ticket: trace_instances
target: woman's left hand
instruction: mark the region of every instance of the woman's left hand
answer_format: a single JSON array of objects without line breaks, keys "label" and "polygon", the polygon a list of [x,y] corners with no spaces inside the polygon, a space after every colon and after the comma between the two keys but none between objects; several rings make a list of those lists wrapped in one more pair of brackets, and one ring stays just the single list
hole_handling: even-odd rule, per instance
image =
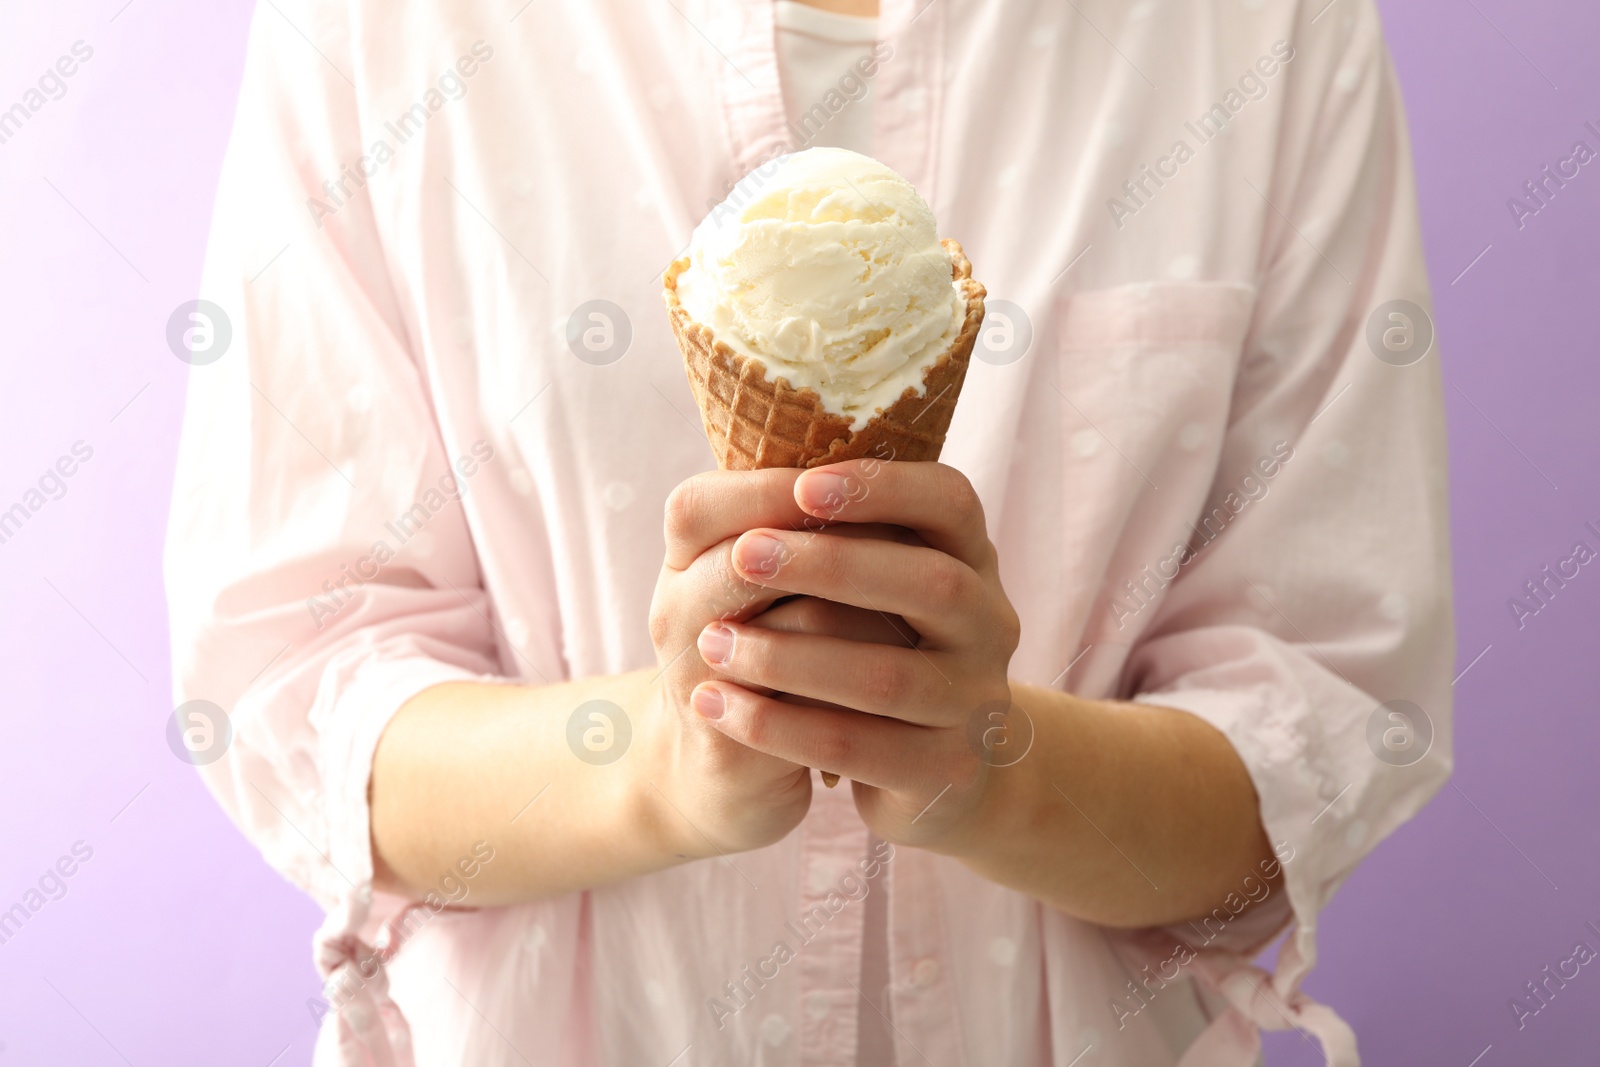
[{"label": "woman's left hand", "polygon": [[[813,469],[797,478],[794,492],[801,508],[822,523],[884,523],[910,528],[921,545],[803,530],[759,529],[744,533],[733,546],[733,564],[743,579],[781,593],[803,594],[881,614],[890,625],[909,625],[914,646],[902,647],[822,633],[801,624],[788,633],[753,623],[713,622],[702,631],[698,648],[709,666],[729,679],[701,683],[719,689],[725,699],[716,727],[750,748],[851,778],[863,821],[885,841],[936,848],[979,805],[988,779],[981,723],[1010,707],[1009,661],[1019,642],[1019,620],[999,581],[996,551],[987,536],[981,503],[965,476],[943,464],[887,462],[868,459]],[[802,705],[753,692],[739,683],[815,701],[821,706]]]}]

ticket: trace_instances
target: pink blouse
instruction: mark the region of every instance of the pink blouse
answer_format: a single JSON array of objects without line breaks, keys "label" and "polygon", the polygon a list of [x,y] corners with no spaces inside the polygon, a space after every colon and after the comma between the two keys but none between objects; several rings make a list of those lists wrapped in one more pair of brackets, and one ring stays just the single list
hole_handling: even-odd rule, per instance
[{"label": "pink blouse", "polygon": [[[1377,843],[1418,810],[1448,776],[1453,651],[1439,374],[1402,108],[1371,0],[1212,4],[884,1],[871,68],[805,110],[817,129],[786,123],[770,0],[381,4],[378,0],[277,0],[258,8],[201,294],[228,320],[226,349],[193,372],[167,560],[178,700],[209,700],[231,719],[231,743],[202,773],[234,820],[273,864],[328,909],[316,939],[328,1003],[317,1063],[688,1067],[688,1064],[790,1066],[853,1063],[862,1014],[885,1002],[900,1065],[1159,1067],[1255,1062],[1259,1028],[1297,1027],[1324,1042],[1332,1064],[1357,1063],[1353,1036],[1299,989],[1314,960],[1318,910]],[[1263,871],[1239,871],[1237,895],[1204,922],[1138,932],[1108,930],[987,882],[953,860],[871,842],[844,789],[819,791],[808,817],[787,839],[725,860],[693,863],[614,886],[504,909],[472,909],[472,878],[494,855],[492,840],[446,875],[421,909],[372,891],[367,790],[373,747],[392,714],[422,689],[452,678],[539,682],[625,672],[654,662],[646,623],[667,493],[712,460],[658,297],[661,272],[738,177],[826,126],[866,86],[876,156],[908,178],[962,243],[990,294],[990,319],[944,453],[979,489],[1023,632],[1013,677],[1089,696],[1185,708],[1222,730],[1248,765],[1285,887],[1267,892]],[[885,990],[862,989],[864,914],[880,907],[888,931]],[[1274,974],[1249,957],[1288,924]]]}]

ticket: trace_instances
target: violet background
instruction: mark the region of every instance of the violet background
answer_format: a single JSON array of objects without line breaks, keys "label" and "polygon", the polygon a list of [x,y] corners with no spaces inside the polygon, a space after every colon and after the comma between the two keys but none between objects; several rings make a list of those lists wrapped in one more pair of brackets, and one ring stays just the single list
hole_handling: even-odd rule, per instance
[{"label": "violet background", "polygon": [[[308,949],[319,911],[265,865],[163,738],[171,707],[160,557],[186,374],[163,340],[168,314],[195,294],[214,190],[241,72],[250,4],[192,0],[67,1],[0,12],[0,107],[8,106],[79,38],[95,55],[0,153],[0,507],[9,507],[79,438],[95,456],[0,551],[0,641],[6,729],[0,752],[0,911],[12,904],[78,839],[95,855],[0,953],[0,1064],[308,1064],[314,1029],[306,1003],[319,992]],[[1595,1062],[1600,1031],[1600,967],[1590,966],[1519,1032],[1507,1001],[1582,938],[1600,949],[1585,921],[1600,923],[1600,781],[1594,691],[1600,635],[1600,568],[1589,567],[1519,632],[1505,602],[1600,519],[1600,371],[1593,320],[1600,275],[1600,164],[1591,164],[1519,233],[1504,203],[1527,181],[1600,122],[1600,9],[1581,0],[1381,0],[1389,38],[1407,98],[1447,386],[1460,650],[1456,777],[1421,816],[1384,844],[1338,895],[1321,923],[1322,962],[1307,988],[1353,1022],[1368,1064],[1511,1065]],[[1290,1033],[1268,1036],[1268,1063],[1290,1067],[1322,1062],[1312,1045]]]}]

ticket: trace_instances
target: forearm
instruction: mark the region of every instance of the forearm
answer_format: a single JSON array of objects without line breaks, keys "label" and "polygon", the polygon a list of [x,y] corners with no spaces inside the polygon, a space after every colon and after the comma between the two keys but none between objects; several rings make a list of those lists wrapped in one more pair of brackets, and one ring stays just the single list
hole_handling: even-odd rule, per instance
[{"label": "forearm", "polygon": [[615,763],[596,765],[577,758],[567,741],[567,724],[574,710],[587,700],[605,699],[623,708],[636,731],[648,720],[652,670],[543,687],[456,682],[427,689],[403,706],[386,729],[375,754],[370,790],[374,867],[379,888],[420,897],[483,840],[495,850],[493,861],[482,865],[471,885],[474,904],[505,904],[555,895],[633,877],[679,863],[646,798],[641,796],[628,761],[641,759],[640,744]]},{"label": "forearm", "polygon": [[978,874],[1041,900],[1072,915],[1109,926],[1138,927],[1185,920],[1212,910],[1249,875],[1258,876],[1273,853],[1259,819],[1257,797],[1245,768],[1227,738],[1197,716],[1174,709],[1079,699],[1053,690],[1014,684],[1014,701],[1031,718],[1035,733],[1032,750],[1014,766],[993,768],[983,803],[957,834],[933,847],[957,857]]}]

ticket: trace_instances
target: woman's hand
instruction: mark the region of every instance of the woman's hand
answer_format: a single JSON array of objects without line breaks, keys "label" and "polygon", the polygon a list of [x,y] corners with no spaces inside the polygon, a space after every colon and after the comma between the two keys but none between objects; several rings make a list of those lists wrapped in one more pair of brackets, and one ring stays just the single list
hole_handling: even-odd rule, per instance
[{"label": "woman's hand", "polygon": [[[374,867],[382,889],[418,898],[481,840],[495,847],[497,859],[475,879],[472,900],[485,906],[542,899],[635,878],[695,859],[757,847],[781,839],[804,816],[813,776],[795,763],[747,748],[708,725],[687,703],[697,684],[716,677],[693,647],[704,624],[723,615],[789,633],[829,632],[860,641],[896,641],[905,622],[801,596],[767,609],[776,594],[746,582],[731,569],[732,539],[752,526],[822,527],[796,504],[792,487],[799,470],[702,475],[683,484],[670,500],[666,525],[668,546],[651,616],[660,667],[539,686],[465,680],[433,686],[412,697],[388,723],[375,753],[370,786]],[[596,766],[576,757],[568,730],[574,711],[595,700],[614,705],[633,725],[632,742],[617,762]],[[906,531],[849,525],[850,535],[911,537]]]},{"label": "woman's hand", "polygon": [[[693,649],[703,628],[719,620],[743,621],[759,614],[782,594],[745,581],[732,567],[731,550],[737,536],[754,526],[798,529],[809,519],[794,500],[793,485],[799,470],[778,469],[752,472],[716,471],[695,476],[678,485],[667,501],[664,525],[666,553],[651,605],[649,623],[660,672],[646,720],[640,798],[655,808],[664,830],[685,856],[702,857],[762,847],[781,839],[801,821],[810,803],[811,779],[805,767],[778,756],[751,749],[710,726],[694,705],[698,686],[717,677]],[[710,698],[700,693],[702,710]]]},{"label": "woman's hand", "polygon": [[[945,465],[864,460],[790,474],[794,503],[815,522],[884,523],[911,529],[914,544],[840,535],[849,525],[824,534],[761,521],[729,545],[732,572],[767,597],[798,593],[877,614],[892,626],[905,626],[908,648],[836,635],[829,623],[841,620],[832,607],[804,632],[780,632],[736,618],[705,620],[697,642],[704,664],[733,680],[699,679],[694,692],[695,707],[717,730],[743,745],[794,766],[814,766],[852,778],[861,816],[878,835],[891,842],[933,846],[979,805],[988,776],[983,747],[972,740],[972,724],[989,710],[1010,708],[1009,662],[1019,637],[1019,621],[999,583],[996,552],[987,537],[981,505],[965,476]],[[818,705],[802,706],[774,698],[774,690]]]},{"label": "woman's hand", "polygon": [[[750,472],[714,471],[681,482],[668,499],[665,518],[666,553],[650,611],[650,629],[662,673],[649,717],[651,734],[641,798],[666,809],[660,815],[687,855],[702,856],[759,847],[781,839],[802,819],[809,804],[811,777],[805,766],[750,749],[710,726],[693,705],[699,684],[719,677],[693,649],[707,624],[725,620],[799,633],[831,632],[858,640],[896,640],[893,623],[878,615],[801,597],[767,610],[783,594],[746,580],[733,568],[730,551],[738,536],[753,527],[774,526],[809,537],[827,524],[801,510],[792,489],[801,472],[795,468]],[[908,532],[864,524],[849,527],[848,536],[913,538]],[[700,708],[711,711],[717,689],[698,690]]]}]

